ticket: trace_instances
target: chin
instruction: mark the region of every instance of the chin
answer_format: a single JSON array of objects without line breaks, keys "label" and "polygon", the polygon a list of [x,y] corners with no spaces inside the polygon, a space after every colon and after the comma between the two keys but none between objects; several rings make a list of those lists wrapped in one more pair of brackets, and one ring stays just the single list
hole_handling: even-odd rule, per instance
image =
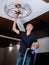
[{"label": "chin", "polygon": [[26,31],[29,31],[31,29],[27,28],[26,27]]},{"label": "chin", "polygon": [[30,31],[30,29],[27,29],[27,31]]}]

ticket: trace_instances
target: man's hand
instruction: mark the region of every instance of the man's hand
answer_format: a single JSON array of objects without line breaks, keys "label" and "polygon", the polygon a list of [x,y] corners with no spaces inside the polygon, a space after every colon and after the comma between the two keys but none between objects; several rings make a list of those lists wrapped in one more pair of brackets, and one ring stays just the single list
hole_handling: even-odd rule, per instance
[{"label": "man's hand", "polygon": [[39,47],[39,43],[37,42],[35,42],[34,45],[32,43],[31,50],[33,50],[40,48]]},{"label": "man's hand", "polygon": [[31,50],[35,50],[36,49],[33,45],[31,48]]}]

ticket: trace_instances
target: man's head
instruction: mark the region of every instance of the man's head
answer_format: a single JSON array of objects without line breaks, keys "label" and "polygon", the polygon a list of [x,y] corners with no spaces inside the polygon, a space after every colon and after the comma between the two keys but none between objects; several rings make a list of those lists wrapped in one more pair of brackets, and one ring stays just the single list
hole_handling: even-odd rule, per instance
[{"label": "man's head", "polygon": [[30,23],[28,23],[26,27],[26,31],[30,31],[30,33],[33,29],[33,25]]}]

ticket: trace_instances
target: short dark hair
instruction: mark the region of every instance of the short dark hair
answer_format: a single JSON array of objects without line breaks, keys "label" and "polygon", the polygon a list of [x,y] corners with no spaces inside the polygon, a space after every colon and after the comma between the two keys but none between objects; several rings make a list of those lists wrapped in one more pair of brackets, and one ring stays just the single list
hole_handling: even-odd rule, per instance
[{"label": "short dark hair", "polygon": [[[28,24],[28,22],[24,24],[26,30],[26,26],[29,24],[31,24],[34,28],[34,26],[30,21]],[[33,32],[33,28],[32,31],[30,32]]]},{"label": "short dark hair", "polygon": [[25,24],[27,25],[26,26],[29,24],[33,25],[32,26],[34,25],[30,22]]}]

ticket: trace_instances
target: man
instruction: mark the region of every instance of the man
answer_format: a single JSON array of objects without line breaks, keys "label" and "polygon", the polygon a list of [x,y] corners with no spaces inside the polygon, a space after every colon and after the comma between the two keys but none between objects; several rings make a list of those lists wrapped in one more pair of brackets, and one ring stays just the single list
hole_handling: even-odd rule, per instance
[{"label": "man", "polygon": [[[29,23],[30,24],[27,24],[26,28],[26,32],[22,31],[19,31],[16,27],[16,23],[15,22],[19,17],[19,16],[18,14],[15,18],[15,21],[14,21],[12,29],[16,34],[20,35],[21,43],[20,41],[20,46],[19,55],[16,65],[22,65],[22,63],[26,49],[29,48],[32,50],[34,50],[38,48],[39,48],[39,43],[38,43],[36,38],[34,34],[32,33],[33,27],[33,25]],[[26,61],[25,60],[25,65],[30,65],[30,61],[31,59],[30,54],[27,54]],[[33,43],[34,41],[34,45],[32,45]]]}]

